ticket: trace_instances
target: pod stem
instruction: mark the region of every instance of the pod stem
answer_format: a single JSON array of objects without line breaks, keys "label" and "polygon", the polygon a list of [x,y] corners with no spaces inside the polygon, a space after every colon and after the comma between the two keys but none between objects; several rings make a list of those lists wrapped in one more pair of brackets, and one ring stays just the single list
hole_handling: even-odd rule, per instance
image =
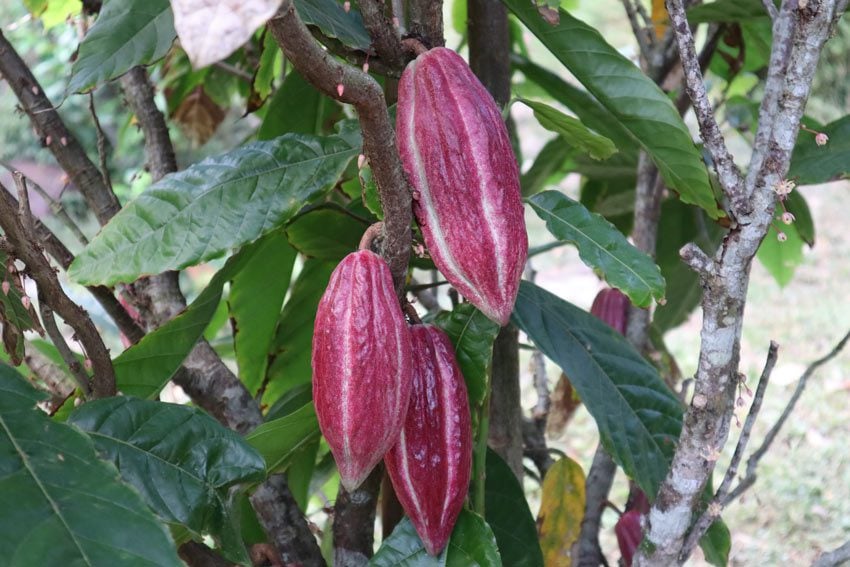
[{"label": "pod stem", "polygon": [[420,55],[428,51],[428,49],[422,42],[415,38],[407,38],[403,39],[401,43],[405,50],[414,53],[414,55],[418,57]]},{"label": "pod stem", "polygon": [[382,232],[385,224],[381,221],[371,225],[364,233],[359,244],[359,250],[367,250],[371,249],[372,243]]},{"label": "pod stem", "polygon": [[486,458],[488,445],[489,425],[490,385],[488,380],[486,395],[479,408],[477,434],[473,450],[472,509],[475,512],[483,517],[485,512]]}]

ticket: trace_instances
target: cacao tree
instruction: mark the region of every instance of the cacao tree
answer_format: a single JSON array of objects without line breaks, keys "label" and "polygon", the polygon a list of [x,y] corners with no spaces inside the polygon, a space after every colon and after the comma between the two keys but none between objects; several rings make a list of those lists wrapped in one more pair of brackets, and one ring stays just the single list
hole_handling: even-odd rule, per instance
[{"label": "cacao tree", "polygon": [[[748,447],[780,348],[771,340],[762,376],[746,385],[740,345],[754,260],[785,286],[815,240],[813,216],[797,187],[843,179],[850,168],[847,92],[847,0],[624,0],[591,7],[570,0],[247,0],[239,2],[172,0],[0,0],[0,106],[14,117],[0,127],[0,251],[3,360],[0,364],[0,555],[8,565],[610,565],[678,565],[695,558],[727,566],[735,530],[724,511],[756,482],[757,466],[785,425],[814,370],[841,352],[850,334],[804,372],[788,405],[755,450]],[[537,281],[538,269],[568,246],[577,250],[580,269],[599,278],[593,305]],[[696,320],[701,327],[694,377],[684,377],[665,340]],[[820,566],[850,560],[850,544],[806,556]],[[555,437],[565,434],[597,446],[581,455],[564,452]],[[594,427],[590,435],[571,420],[584,412]],[[615,9],[597,28],[587,22],[608,7]],[[730,443],[740,405],[750,408]],[[823,105],[840,116],[823,125]]]}]

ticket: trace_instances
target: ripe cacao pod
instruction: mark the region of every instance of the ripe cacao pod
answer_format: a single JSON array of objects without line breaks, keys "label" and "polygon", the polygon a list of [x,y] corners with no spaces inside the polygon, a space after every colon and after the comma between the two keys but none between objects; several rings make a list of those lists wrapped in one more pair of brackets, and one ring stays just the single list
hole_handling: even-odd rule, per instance
[{"label": "ripe cacao pod", "polygon": [[312,376],[313,398],[320,427],[335,458],[343,486],[350,491],[359,486],[385,454],[396,442],[403,426],[411,392],[412,360],[410,333],[395,292],[391,274],[385,262],[371,251],[362,250],[346,256],[332,274],[327,288],[319,304],[315,321],[312,355]]},{"label": "ripe cacao pod", "polygon": [[615,532],[625,567],[631,567],[634,554],[640,544],[642,539],[641,514],[638,510],[631,510],[621,515],[615,527]]},{"label": "ripe cacao pod", "polygon": [[466,387],[449,338],[438,328],[428,325],[416,325],[411,328],[414,367],[412,392],[407,417],[399,441],[384,457],[387,470],[398,498],[429,553],[437,556],[447,543],[467,495],[471,472],[472,447],[470,414]]},{"label": "ripe cacao pod", "polygon": [[494,100],[461,57],[447,48],[434,48],[411,62],[404,71],[399,86],[397,113],[397,139],[403,166],[414,188],[414,212],[435,265],[455,288],[488,317],[503,325],[508,322],[516,297],[527,254],[527,240],[517,164],[502,116]]},{"label": "ripe cacao pod", "polygon": [[623,293],[616,289],[611,288],[607,288],[600,291],[594,299],[590,312],[613,328],[621,334],[625,335],[627,326],[630,301]]}]

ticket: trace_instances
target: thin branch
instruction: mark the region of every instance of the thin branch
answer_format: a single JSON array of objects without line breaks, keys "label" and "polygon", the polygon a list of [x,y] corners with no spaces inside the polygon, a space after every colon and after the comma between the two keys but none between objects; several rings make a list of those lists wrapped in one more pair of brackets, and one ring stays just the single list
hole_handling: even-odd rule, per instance
[{"label": "thin branch", "polygon": [[84,368],[68,345],[57,326],[52,309],[50,308],[46,299],[39,292],[39,309],[42,321],[42,325],[65,363],[77,385],[82,391],[85,398],[89,397],[92,392],[89,382],[89,378]]},{"label": "thin branch", "polygon": [[213,66],[222,70],[236,77],[244,80],[250,83],[253,81],[253,76],[246,71],[226,62],[222,61],[218,61],[213,64]]},{"label": "thin branch", "polygon": [[774,441],[787,420],[793,412],[795,407],[803,393],[810,378],[820,366],[824,365],[838,355],[850,341],[850,331],[848,331],[829,353],[809,365],[799,379],[795,390],[779,418],[769,430],[761,444],[751,455],[748,459],[745,476],[723,501],[724,505],[726,505],[741,495],[755,483],[757,478],[757,468],[761,460],[768,451]]},{"label": "thin branch", "polygon": [[[18,208],[12,207],[8,199],[0,199],[0,225],[13,255],[25,263],[27,272],[37,284],[40,295],[74,330],[92,363],[93,368],[92,391],[96,397],[105,397],[114,395],[116,390],[114,372],[109,352],[88,314],[65,294],[53,268],[41,252],[36,234],[32,231],[28,232],[20,217]],[[5,193],[5,188],[0,185],[0,189]]]},{"label": "thin branch", "polygon": [[66,126],[57,112],[44,93],[43,89],[26,64],[0,30],[0,75],[3,75],[25,111],[42,142],[52,153],[71,181],[80,191],[101,225],[103,225],[120,210],[120,203],[112,191],[104,182],[101,172],[86,155],[85,151],[71,131]]},{"label": "thin branch", "polygon": [[399,297],[403,297],[403,287],[410,253],[411,239],[410,225],[412,220],[411,191],[396,148],[394,129],[390,121],[382,88],[374,79],[360,70],[338,62],[317,43],[298,15],[292,0],[284,0],[277,15],[269,21],[270,28],[287,58],[308,82],[325,94],[347,103],[353,104],[358,113],[363,136],[364,152],[369,160],[385,212],[385,225],[382,255],[389,265]]},{"label": "thin branch", "polygon": [[647,28],[641,25],[638,19],[638,15],[635,7],[635,3],[631,0],[621,0],[629,20],[634,35],[637,41],[641,55],[644,60],[649,61],[652,56],[655,39],[654,31],[647,33]]},{"label": "thin branch", "polygon": [[444,45],[443,26],[443,2],[435,0],[408,0],[408,24],[410,35],[423,39],[429,48]]},{"label": "thin branch", "polygon": [[850,540],[832,551],[821,554],[813,564],[812,567],[836,567],[850,561]]},{"label": "thin branch", "polygon": [[146,164],[154,181],[157,181],[166,175],[178,171],[174,149],[169,134],[168,127],[162,114],[156,106],[154,100],[155,92],[147,73],[143,67],[135,66],[120,79],[122,89],[129,105],[136,117],[145,141],[145,154]]},{"label": "thin branch", "polygon": [[685,77],[686,88],[692,101],[694,110],[705,146],[711,156],[719,181],[725,192],[729,197],[736,217],[749,210],[750,206],[746,198],[741,174],[730,154],[718,125],[705,88],[704,79],[696,52],[694,38],[688,23],[682,0],[667,0],[666,4],[678,46]]},{"label": "thin branch", "polygon": [[779,344],[771,340],[764,368],[760,377],[753,401],[746,419],[732,458],[723,480],[715,493],[712,501],[700,517],[686,539],[679,556],[680,562],[684,563],[693,551],[699,541],[728,503],[727,496],[732,483],[737,475],[738,468],[742,460],[756,420],[761,409],[768,383],[778,357]]},{"label": "thin branch", "polygon": [[94,92],[89,92],[89,110],[95,126],[96,132],[96,142],[101,172],[104,184],[111,189],[112,185],[107,162],[107,139],[100,122],[96,111],[94,99]]},{"label": "thin branch", "polygon": [[683,261],[703,278],[709,277],[715,272],[715,267],[711,258],[694,243],[688,243],[680,249],[679,254]]},{"label": "thin branch", "polygon": [[773,0],[762,0],[762,3],[765,9],[772,20],[776,20],[778,16],[778,11],[775,4]]}]

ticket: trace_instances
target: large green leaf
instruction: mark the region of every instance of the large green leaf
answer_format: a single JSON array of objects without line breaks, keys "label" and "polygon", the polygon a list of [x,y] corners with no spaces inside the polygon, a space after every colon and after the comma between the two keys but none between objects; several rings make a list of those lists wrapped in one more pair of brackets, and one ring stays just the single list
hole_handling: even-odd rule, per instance
[{"label": "large green leaf", "polygon": [[557,191],[545,191],[530,198],[529,203],[540,218],[544,220],[548,229],[555,237],[575,244],[583,261],[601,274],[610,285],[619,289],[628,296],[633,303],[641,307],[648,307],[653,299],[664,298],[665,283],[660,271],[651,258],[628,243],[623,234],[601,216],[591,213],[580,204]]},{"label": "large green leaf", "polygon": [[320,435],[317,418],[313,404],[309,403],[298,410],[286,416],[266,422],[255,429],[245,439],[263,456],[269,473],[278,472],[285,469],[293,455],[318,439]]},{"label": "large green leaf", "polygon": [[268,353],[290,280],[297,253],[288,243],[286,236],[282,231],[275,231],[260,240],[252,256],[233,279],[228,300],[234,336],[234,344],[240,379],[250,391],[254,391],[261,385],[268,362]]},{"label": "large green leaf", "polygon": [[325,130],[325,125],[333,117],[341,112],[341,108],[337,102],[325,96],[308,83],[297,71],[291,70],[286,76],[281,86],[273,95],[262,123],[258,131],[258,140],[269,140],[287,133],[320,134]]},{"label": "large green leaf", "polygon": [[287,225],[286,232],[290,242],[298,251],[310,257],[326,260],[332,260],[339,261],[348,254],[357,250],[360,239],[370,224],[352,215],[343,208],[335,205],[328,204],[306,212],[298,216]]},{"label": "large green leaf", "polygon": [[771,230],[759,246],[757,257],[761,263],[773,277],[780,287],[786,286],[791,280],[796,270],[804,260],[803,251],[805,244],[794,225],[786,226],[777,219],[775,223],[786,237],[786,241],[780,241],[777,233]]},{"label": "large green leaf", "polygon": [[197,534],[210,534],[221,542],[222,548],[234,559],[246,559],[245,551],[231,518],[227,489],[235,483],[260,480],[264,475],[265,467],[261,456],[236,433],[226,428],[202,411],[188,406],[124,397],[117,397],[93,401],[82,406],[70,416],[69,422],[88,432],[100,452],[117,466],[123,478],[137,489],[150,507],[164,520],[184,525]]},{"label": "large green leaf", "polygon": [[431,556],[427,553],[410,520],[406,517],[397,525],[390,537],[385,540],[376,554],[370,561],[369,566],[377,567],[500,567],[502,563],[493,533],[485,521],[478,515],[464,508],[460,514],[449,541],[443,552],[437,557]]},{"label": "large green leaf", "polygon": [[338,1],[332,0],[294,0],[300,17],[306,24],[316,26],[327,36],[337,39],[345,45],[364,51],[369,51],[371,44],[371,39],[364,25],[360,14],[355,10],[345,11]]},{"label": "large green leaf", "polygon": [[620,466],[648,495],[655,495],[667,472],[668,464],[681,428],[683,410],[678,400],[669,390],[653,367],[639,355],[623,337],[597,318],[533,284],[523,281],[511,321],[523,330],[541,351],[560,366],[596,421],[602,444]]},{"label": "large green leaf", "polygon": [[273,404],[282,394],[298,384],[309,383],[312,375],[311,364],[311,349],[315,316],[319,301],[324,292],[335,264],[331,262],[310,259],[305,264],[292,288],[291,294],[281,314],[269,355],[269,363],[267,371],[267,387],[263,398],[264,403]]},{"label": "large green leaf", "polygon": [[605,160],[617,152],[617,148],[611,140],[592,131],[578,119],[565,114],[554,108],[543,103],[523,99],[522,102],[532,109],[535,117],[544,128],[559,134],[575,148],[586,153],[592,158],[598,160]]},{"label": "large green leaf", "polygon": [[135,66],[151,63],[163,57],[169,50],[176,36],[169,0],[110,0],[105,2],[95,23],[88,32],[80,45],[76,60],[73,64],[68,89],[69,93],[86,91],[123,74]]},{"label": "large green leaf", "polygon": [[[525,25],[569,70],[606,109],[619,119],[622,125],[634,135],[656,164],[667,185],[678,193],[683,201],[695,204],[705,209],[715,219],[723,213],[718,209],[701,154],[694,144],[691,135],[672,102],[663,91],[631,62],[605,41],[598,31],[560,9],[560,23],[553,27],[541,18],[534,4],[525,0],[502,0]],[[601,130],[582,119],[590,127],[604,134]]]},{"label": "large green leaf", "polygon": [[820,131],[828,135],[829,140],[825,146],[818,146],[812,134],[805,132],[800,132],[792,156],[788,178],[795,179],[802,185],[823,183],[834,180],[848,177],[850,173],[850,115],[841,118],[822,127]]},{"label": "large green leaf", "polygon": [[180,172],[164,178],[122,209],[76,259],[69,269],[69,275],[78,282],[86,284],[132,281],[142,275],[183,268],[221,255],[230,249],[249,242],[285,223],[305,205],[318,198],[332,188],[351,159],[358,154],[359,149],[340,136],[319,137],[300,134],[288,134],[271,141],[250,143],[225,154],[207,159]]},{"label": "large green leaf", "polygon": [[488,386],[488,371],[492,355],[493,344],[500,328],[498,324],[493,322],[468,302],[456,306],[451,312],[440,312],[434,322],[448,335],[454,346],[459,366],[466,382],[471,407],[476,407],[484,401]]},{"label": "large green leaf", "polygon": [[486,458],[485,499],[485,517],[495,536],[501,558],[506,565],[520,567],[543,567],[544,563],[543,556],[537,534],[537,527],[528,505],[523,489],[514,473],[507,464],[495,451],[488,448]]},{"label": "large green leaf", "polygon": [[765,8],[762,0],[718,0],[695,6],[687,11],[688,19],[691,23],[730,22],[739,23],[750,20],[768,20],[769,14]]},{"label": "large green leaf", "polygon": [[529,197],[545,189],[548,184],[557,184],[575,166],[571,159],[577,152],[561,136],[557,136],[546,143],[537,155],[529,169],[521,175],[521,185],[523,197]]},{"label": "large green leaf", "polygon": [[0,364],[0,512],[0,555],[4,564],[14,567],[59,565],[100,566],[181,566],[174,544],[166,528],[160,524],[136,492],[122,482],[114,466],[98,459],[92,440],[77,429],[51,420],[35,406],[45,395],[37,391],[10,367]]},{"label": "large green leaf", "polygon": [[118,390],[124,394],[144,398],[156,398],[160,391],[171,378],[203,334],[219,306],[224,284],[243,268],[263,241],[261,240],[246,247],[228,260],[212,279],[207,286],[184,312],[144,337],[137,343],[113,360]]}]

